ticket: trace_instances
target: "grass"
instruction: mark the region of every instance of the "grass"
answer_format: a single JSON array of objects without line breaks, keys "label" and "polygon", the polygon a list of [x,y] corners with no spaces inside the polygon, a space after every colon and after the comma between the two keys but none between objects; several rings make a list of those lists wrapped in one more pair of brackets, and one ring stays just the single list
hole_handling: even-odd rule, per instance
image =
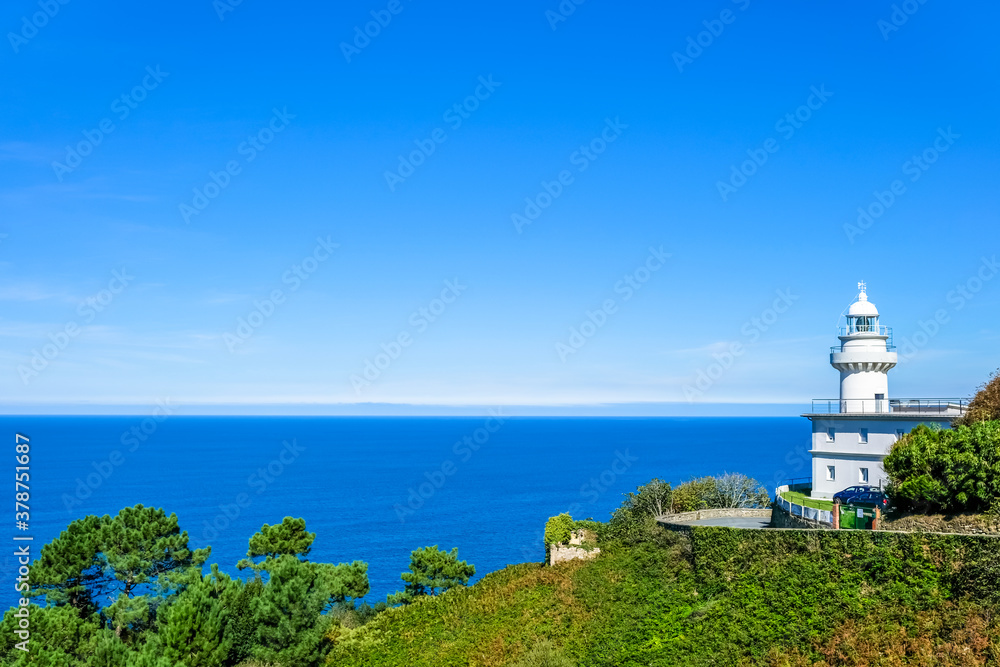
[{"label": "grass", "polygon": [[781,494],[782,497],[790,502],[807,507],[821,510],[832,511],[833,507],[832,501],[812,499],[800,492],[792,491],[786,491]]}]

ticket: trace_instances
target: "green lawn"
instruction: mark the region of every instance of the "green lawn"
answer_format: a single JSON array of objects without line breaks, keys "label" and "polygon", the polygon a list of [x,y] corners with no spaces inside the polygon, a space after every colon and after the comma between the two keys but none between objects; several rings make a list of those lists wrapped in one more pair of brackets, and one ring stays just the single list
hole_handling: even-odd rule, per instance
[{"label": "green lawn", "polygon": [[811,499],[806,495],[800,492],[794,491],[787,491],[780,494],[783,498],[793,503],[807,507],[821,510],[832,511],[833,507],[832,501]]}]

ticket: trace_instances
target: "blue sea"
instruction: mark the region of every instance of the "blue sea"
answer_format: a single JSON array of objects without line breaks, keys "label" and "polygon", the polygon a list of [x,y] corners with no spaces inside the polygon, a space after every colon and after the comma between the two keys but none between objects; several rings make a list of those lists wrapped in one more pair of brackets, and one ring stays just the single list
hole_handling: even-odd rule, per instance
[{"label": "blue sea", "polygon": [[[34,553],[78,517],[109,514],[138,503],[176,513],[194,548],[212,545],[211,562],[236,575],[235,563],[246,554],[249,538],[263,523],[279,523],[284,516],[303,517],[316,537],[310,559],[327,562],[367,561],[371,586],[367,601],[374,603],[402,586],[398,575],[408,567],[410,551],[423,546],[458,547],[460,557],[476,566],[478,576],[514,563],[543,560],[542,532],[546,518],[567,510],[576,518],[607,519],[626,493],[656,477],[674,483],[704,475],[740,471],[759,480],[770,490],[789,478],[808,476],[810,426],[802,417],[759,418],[297,417],[169,417],[160,422],[142,417],[0,417],[10,442],[12,476],[15,432],[31,437],[31,528],[23,533],[14,528],[12,483],[9,534],[32,535]],[[0,577],[11,582],[17,568],[9,547],[0,560]],[[2,584],[0,603],[7,607],[14,602],[13,585]]]}]

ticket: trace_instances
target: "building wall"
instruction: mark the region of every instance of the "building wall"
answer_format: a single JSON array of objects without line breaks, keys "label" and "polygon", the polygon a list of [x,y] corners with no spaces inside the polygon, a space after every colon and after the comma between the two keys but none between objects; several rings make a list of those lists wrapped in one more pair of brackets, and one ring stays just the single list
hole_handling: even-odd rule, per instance
[{"label": "building wall", "polygon": [[[813,487],[811,497],[818,499],[832,499],[834,494],[850,486],[866,483],[873,486],[878,486],[885,483],[885,475],[882,463],[885,455],[871,455],[869,459],[856,455],[839,455],[835,454],[825,455],[813,453]],[[868,482],[861,481],[861,468],[868,469]],[[828,480],[828,466],[833,466],[835,471],[835,479]]]},{"label": "building wall", "polygon": [[[830,499],[836,493],[850,486],[866,483],[873,486],[885,485],[886,479],[882,462],[902,433],[907,433],[920,423],[938,424],[943,428],[950,426],[950,421],[933,422],[929,420],[869,417],[863,418],[847,418],[837,415],[810,417],[813,427],[812,443],[813,477],[812,498]],[[828,479],[828,465],[835,468],[835,479]],[[862,481],[861,468],[866,468],[868,472],[868,482]],[[867,429],[867,443],[862,442],[862,429]],[[834,428],[834,439],[829,441],[829,428]]]}]

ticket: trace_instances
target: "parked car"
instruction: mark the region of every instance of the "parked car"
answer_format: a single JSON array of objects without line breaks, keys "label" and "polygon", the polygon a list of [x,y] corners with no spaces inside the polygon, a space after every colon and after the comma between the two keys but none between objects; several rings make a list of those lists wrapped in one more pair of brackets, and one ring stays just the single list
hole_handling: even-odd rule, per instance
[{"label": "parked car", "polygon": [[883,492],[876,490],[872,490],[848,498],[846,504],[861,507],[879,507],[883,512],[889,510],[889,499]]},{"label": "parked car", "polygon": [[833,501],[843,504],[848,504],[848,499],[859,495],[878,490],[873,486],[863,485],[849,487],[837,493],[833,497]]}]

